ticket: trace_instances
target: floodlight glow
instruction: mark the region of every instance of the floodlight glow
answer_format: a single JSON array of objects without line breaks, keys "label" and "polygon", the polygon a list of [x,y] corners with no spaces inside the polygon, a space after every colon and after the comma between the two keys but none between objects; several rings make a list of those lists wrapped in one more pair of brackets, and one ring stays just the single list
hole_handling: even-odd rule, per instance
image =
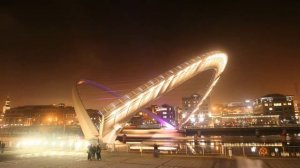
[{"label": "floodlight glow", "polygon": [[192,123],[195,123],[196,119],[193,117],[190,118],[190,119]]},{"label": "floodlight glow", "polygon": [[123,127],[135,114],[140,109],[149,103],[154,100],[175,88],[181,84],[202,72],[209,70],[214,70],[214,74],[209,86],[202,99],[197,105],[194,111],[187,115],[184,122],[181,125],[185,124],[189,120],[191,115],[195,114],[204,100],[209,94],[217,82],[227,63],[227,55],[222,52],[212,52],[194,58],[180,65],[144,84],[106,106],[100,110],[104,115],[104,124],[98,133],[98,131],[92,122],[87,113],[79,95],[77,87],[78,84],[82,84],[82,80],[78,82],[73,89],[72,95],[74,103],[75,110],[85,138],[90,139],[95,139],[100,138],[104,142],[109,142],[114,141],[119,130],[114,129],[116,125]]},{"label": "floodlight glow", "polygon": [[200,116],[199,118],[199,122],[204,122],[204,120],[205,120],[203,116]]},{"label": "floodlight glow", "polygon": [[256,147],[251,147],[251,152],[255,153],[256,151]]}]

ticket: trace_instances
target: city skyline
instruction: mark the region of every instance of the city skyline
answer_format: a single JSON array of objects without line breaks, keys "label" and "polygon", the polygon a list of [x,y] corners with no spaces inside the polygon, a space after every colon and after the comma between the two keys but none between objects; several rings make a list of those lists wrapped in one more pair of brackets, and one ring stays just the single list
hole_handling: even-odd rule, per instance
[{"label": "city skyline", "polygon": [[[271,93],[278,93],[297,96],[297,86],[300,82],[298,75],[300,59],[299,55],[300,23],[299,2],[284,3],[279,1],[271,1],[246,3],[215,3],[209,2],[195,3],[146,1],[142,2],[132,1],[127,3],[119,1],[107,1],[102,4],[91,2],[75,2],[69,3],[56,1],[45,3],[41,3],[37,1],[23,2],[19,1],[13,2],[1,2],[0,12],[1,32],[0,69],[3,73],[1,79],[0,99],[3,103],[8,95],[12,98],[12,106],[17,106],[29,104],[50,104],[62,102],[72,106],[71,89],[75,82],[82,78],[96,81],[117,90],[122,94],[126,93],[180,63],[203,53],[217,49],[225,51],[229,57],[228,66],[212,93],[211,100],[215,102],[228,102],[250,98],[256,98]],[[197,91],[200,83],[208,78],[211,74],[205,73],[157,101],[166,102],[180,102],[182,96],[188,96]],[[102,94],[90,89],[83,88],[87,95],[96,98],[88,105],[97,107],[97,95],[101,99]]]}]

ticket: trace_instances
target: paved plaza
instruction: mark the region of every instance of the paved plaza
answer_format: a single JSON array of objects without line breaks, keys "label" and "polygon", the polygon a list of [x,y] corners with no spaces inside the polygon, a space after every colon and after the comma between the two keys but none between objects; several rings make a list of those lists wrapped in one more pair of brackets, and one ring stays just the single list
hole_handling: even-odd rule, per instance
[{"label": "paved plaza", "polygon": [[234,167],[244,168],[298,168],[300,163],[300,159],[287,159],[262,158],[264,159],[255,158],[234,157],[230,159],[229,158],[215,157],[199,157],[185,156],[163,155],[158,158],[153,158],[151,154],[145,154],[141,155],[137,153],[117,153],[103,152],[103,159],[100,161],[88,161],[86,153],[80,152],[47,151],[43,152],[19,153],[12,153],[0,154],[0,167],[7,168],[18,168],[22,167],[27,168],[79,168],[83,167],[88,168],[97,168],[101,167],[114,168],[236,168]]}]

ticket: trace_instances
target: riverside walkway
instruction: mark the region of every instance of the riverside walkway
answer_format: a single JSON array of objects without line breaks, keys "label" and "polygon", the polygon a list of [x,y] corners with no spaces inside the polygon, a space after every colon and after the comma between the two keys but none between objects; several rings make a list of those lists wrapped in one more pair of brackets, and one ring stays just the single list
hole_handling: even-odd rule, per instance
[{"label": "riverside walkway", "polygon": [[0,167],[11,168],[20,168],[18,167],[27,168],[79,168],[83,167],[92,168],[97,168],[101,167],[106,168],[255,168],[298,168],[300,163],[300,159],[292,158],[255,158],[235,157],[231,158],[217,157],[201,157],[170,155],[162,155],[158,158],[154,158],[151,154],[145,154],[141,155],[137,153],[113,153],[104,151],[102,154],[103,159],[100,161],[87,161],[87,154],[83,152],[50,151],[36,152],[16,152],[12,151],[0,155]]}]

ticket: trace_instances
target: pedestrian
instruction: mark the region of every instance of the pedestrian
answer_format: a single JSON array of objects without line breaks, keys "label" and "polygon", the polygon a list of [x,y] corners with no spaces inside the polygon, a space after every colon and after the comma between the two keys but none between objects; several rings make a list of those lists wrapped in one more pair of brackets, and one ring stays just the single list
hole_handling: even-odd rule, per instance
[{"label": "pedestrian", "polygon": [[91,143],[88,147],[88,152],[87,150],[88,156],[88,160],[92,160],[92,145]]},{"label": "pedestrian", "polygon": [[92,150],[92,160],[95,160],[96,158],[96,153],[97,149],[96,145],[93,145]]},{"label": "pedestrian", "polygon": [[127,135],[125,134],[124,133],[122,137],[122,141],[125,145],[127,140]]},{"label": "pedestrian", "polygon": [[97,160],[101,160],[101,146],[102,145],[98,144],[96,150]]},{"label": "pedestrian", "polygon": [[155,158],[159,157],[159,151],[158,146],[155,142],[154,146],[154,150],[153,153],[154,157],[157,157]]},{"label": "pedestrian", "polygon": [[3,141],[1,144],[1,153],[3,153],[4,152],[5,144]]}]

